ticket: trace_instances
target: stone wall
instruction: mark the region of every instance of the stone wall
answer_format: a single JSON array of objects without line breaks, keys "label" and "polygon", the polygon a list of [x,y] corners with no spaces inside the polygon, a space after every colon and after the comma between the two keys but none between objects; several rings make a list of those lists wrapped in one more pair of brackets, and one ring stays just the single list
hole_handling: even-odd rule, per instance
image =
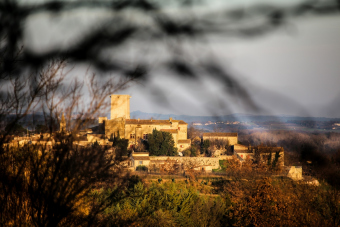
[{"label": "stone wall", "polygon": [[121,138],[125,138],[125,122],[123,118],[116,118],[118,119],[109,120],[105,121],[105,134],[106,138],[110,138],[111,134],[117,136],[119,130],[120,139]]},{"label": "stone wall", "polygon": [[150,160],[146,159],[141,159],[135,158],[137,159],[131,158],[131,161],[130,166],[134,167],[135,168],[139,166],[144,166],[149,167],[150,165]]},{"label": "stone wall", "polygon": [[293,179],[294,180],[301,180],[303,179],[302,174],[302,166],[291,166],[290,168],[289,166],[289,171],[287,176]]},{"label": "stone wall", "polygon": [[238,139],[237,135],[236,137],[232,137],[216,136],[203,136],[203,140],[228,140],[229,142],[229,146],[230,146],[234,145],[238,143]]},{"label": "stone wall", "polygon": [[165,161],[168,159],[169,159],[178,163],[183,164],[187,162],[190,162],[198,166],[211,166],[213,170],[214,169],[218,169],[220,167],[219,164],[219,160],[222,160],[222,158],[210,157],[186,157],[172,156],[174,157],[166,156],[150,156],[150,164],[152,164],[154,160],[155,161]]},{"label": "stone wall", "polygon": [[[282,166],[284,166],[284,154],[283,147],[281,152],[279,152],[280,158],[279,156],[278,163]],[[271,153],[262,153],[261,155],[260,153],[262,160],[267,161],[270,154]],[[274,152],[272,152],[271,157],[271,161],[272,163],[275,159],[275,157],[276,153]]]},{"label": "stone wall", "polygon": [[191,144],[191,140],[186,140],[188,139],[182,140],[179,139],[177,145],[178,152],[181,152],[189,148],[190,148]]},{"label": "stone wall", "polygon": [[[238,151],[236,152],[234,152],[234,153],[240,161],[244,162],[247,158],[248,156],[251,159],[255,158],[254,157],[254,153]],[[263,162],[267,163],[268,162],[268,158],[270,154],[271,153],[261,153],[260,156]],[[283,151],[279,153],[280,155],[279,160],[278,158],[278,163],[282,166],[284,166],[284,153]],[[271,155],[271,161],[272,163],[275,159],[275,153],[274,151]]]},{"label": "stone wall", "polygon": [[231,155],[222,155],[218,157],[220,161],[221,160],[229,160],[233,158],[233,156]]},{"label": "stone wall", "polygon": [[249,148],[249,146],[247,146],[239,144],[233,144],[235,145],[231,145],[232,151],[246,151],[244,152],[242,153],[248,152]]},{"label": "stone wall", "polygon": [[105,138],[105,135],[101,134],[87,134],[87,141],[90,143],[95,143],[97,141],[99,145],[104,145],[108,144],[108,139]]}]

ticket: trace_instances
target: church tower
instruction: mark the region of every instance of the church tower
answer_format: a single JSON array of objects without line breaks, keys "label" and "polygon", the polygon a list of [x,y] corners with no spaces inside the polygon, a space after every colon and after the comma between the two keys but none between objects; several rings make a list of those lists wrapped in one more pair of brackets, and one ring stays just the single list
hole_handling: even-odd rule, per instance
[{"label": "church tower", "polygon": [[129,95],[112,95],[110,96],[111,100],[111,120],[118,118],[129,119],[130,119],[130,100],[131,96]]}]

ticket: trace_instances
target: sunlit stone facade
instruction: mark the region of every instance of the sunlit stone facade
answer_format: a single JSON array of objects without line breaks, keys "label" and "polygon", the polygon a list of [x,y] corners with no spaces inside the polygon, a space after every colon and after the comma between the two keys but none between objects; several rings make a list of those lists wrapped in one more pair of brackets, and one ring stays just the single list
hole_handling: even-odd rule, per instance
[{"label": "sunlit stone facade", "polygon": [[[132,147],[138,145],[139,141],[148,139],[148,134],[152,133],[153,129],[156,129],[160,131],[165,131],[171,133],[173,137],[175,144],[179,152],[190,147],[191,141],[187,137],[187,128],[188,124],[181,120],[174,120],[170,117],[169,120],[158,120],[150,119],[146,120],[138,119],[130,119],[130,100],[131,96],[127,95],[111,95],[111,119],[109,120],[103,116],[99,118],[99,125],[97,134],[105,134],[106,144],[108,139],[112,136],[118,136],[119,133],[120,138],[124,138],[129,140],[129,147]],[[95,140],[95,137],[91,136],[90,139]]]}]

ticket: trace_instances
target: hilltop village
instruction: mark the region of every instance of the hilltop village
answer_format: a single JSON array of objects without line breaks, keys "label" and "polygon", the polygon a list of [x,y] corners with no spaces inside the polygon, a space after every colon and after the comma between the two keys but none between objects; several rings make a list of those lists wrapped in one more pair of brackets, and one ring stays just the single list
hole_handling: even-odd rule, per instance
[{"label": "hilltop village", "polygon": [[[125,168],[131,171],[142,170],[155,171],[160,169],[167,163],[171,163],[181,167],[190,165],[192,169],[196,171],[213,172],[221,169],[221,160],[228,160],[236,158],[242,163],[248,160],[260,159],[265,163],[277,163],[281,168],[285,169],[288,175],[295,179],[302,179],[302,168],[288,167],[284,165],[284,150],[282,147],[252,146],[245,146],[238,143],[238,133],[212,132],[206,132],[191,139],[188,138],[188,124],[182,120],[177,120],[170,118],[167,120],[145,119],[130,119],[130,95],[111,95],[111,116],[109,120],[107,117],[99,117],[97,125],[83,131],[81,136],[78,135],[80,139],[73,142],[75,146],[92,146],[96,144],[100,146],[110,146],[115,138],[126,140],[126,148],[129,152],[126,154],[124,164]],[[171,155],[158,155],[150,154],[150,151],[142,144],[147,144],[154,131],[165,133],[172,136],[175,153]],[[43,135],[35,135],[35,136],[23,138],[17,137],[9,144],[14,145],[22,145],[26,143],[34,144],[37,143],[45,143],[48,147],[52,147],[55,142],[49,135],[44,135],[44,140],[39,139]],[[60,127],[59,132],[67,133],[66,121],[63,114],[60,121]],[[114,147],[110,149],[114,154],[116,150]],[[194,151],[195,147],[199,147],[200,151]]]},{"label": "hilltop village", "polygon": [[[193,141],[189,139],[187,134],[188,128],[188,124],[181,120],[175,120],[169,117],[169,120],[141,119],[130,119],[130,100],[131,96],[127,95],[111,95],[111,120],[106,117],[99,117],[98,121],[99,125],[91,129],[87,135],[87,139],[86,143],[92,144],[96,142],[102,145],[110,144],[109,139],[118,135],[123,139],[128,139],[128,149],[131,149],[130,159],[127,163],[127,168],[133,171],[144,165],[148,169],[158,169],[167,161],[171,161],[178,164],[183,164],[190,161],[194,166],[195,170],[210,172],[214,169],[220,169],[219,161],[225,159],[231,159],[234,155],[242,162],[248,158],[253,159],[255,154],[255,149],[250,147],[238,144],[238,133],[203,133],[201,138],[194,138]],[[136,152],[134,148],[138,146],[145,141],[148,141],[149,137],[153,132],[153,130],[170,133],[174,141],[174,145],[177,149],[178,155],[174,156],[150,156],[149,152]],[[217,144],[212,149],[211,155],[199,154],[196,157],[184,156],[186,150],[190,149],[193,143],[202,143],[206,141]],[[270,155],[274,161],[275,155],[277,152],[279,156],[278,164],[284,166],[284,150],[280,147],[267,147],[262,149],[261,157],[267,160]]]}]

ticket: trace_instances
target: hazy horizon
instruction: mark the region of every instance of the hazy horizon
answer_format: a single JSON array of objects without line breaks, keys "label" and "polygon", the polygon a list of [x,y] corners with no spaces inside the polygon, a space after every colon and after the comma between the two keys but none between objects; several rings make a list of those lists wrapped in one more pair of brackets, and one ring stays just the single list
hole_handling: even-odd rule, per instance
[{"label": "hazy horizon", "polygon": [[[239,113],[234,113],[223,115],[193,115],[183,114],[167,113],[149,112],[147,112],[139,110],[133,110],[135,111],[131,111],[131,118],[133,117],[132,114],[136,112],[139,112],[147,114],[170,115],[184,116],[195,117],[212,117],[227,116],[238,115],[243,116],[241,115],[248,116],[260,116],[279,117],[287,117],[306,118],[323,118],[336,119],[340,119],[340,117],[325,117],[321,116],[317,117],[305,116],[294,115],[280,114],[271,114],[273,115],[267,114],[260,114],[262,113],[257,114]],[[109,112],[108,115],[109,117]]]}]

